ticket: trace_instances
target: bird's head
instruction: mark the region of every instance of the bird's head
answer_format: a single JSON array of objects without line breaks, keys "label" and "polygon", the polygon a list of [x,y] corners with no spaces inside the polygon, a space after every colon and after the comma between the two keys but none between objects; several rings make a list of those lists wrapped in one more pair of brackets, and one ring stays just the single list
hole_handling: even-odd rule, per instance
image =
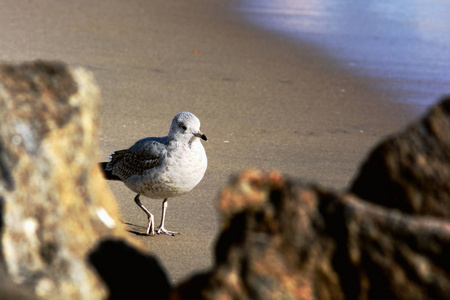
[{"label": "bird's head", "polygon": [[200,122],[198,118],[193,114],[189,112],[181,112],[173,118],[169,133],[169,136],[172,136],[177,139],[182,140],[189,142],[196,138],[200,138],[207,141],[206,137],[200,130]]}]

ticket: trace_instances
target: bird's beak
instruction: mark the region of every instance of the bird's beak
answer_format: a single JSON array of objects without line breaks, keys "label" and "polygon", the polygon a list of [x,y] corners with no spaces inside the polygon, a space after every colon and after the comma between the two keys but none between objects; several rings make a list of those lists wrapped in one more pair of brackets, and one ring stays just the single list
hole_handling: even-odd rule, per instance
[{"label": "bird's beak", "polygon": [[193,135],[204,140],[205,141],[207,141],[207,137],[200,131],[197,133]]}]

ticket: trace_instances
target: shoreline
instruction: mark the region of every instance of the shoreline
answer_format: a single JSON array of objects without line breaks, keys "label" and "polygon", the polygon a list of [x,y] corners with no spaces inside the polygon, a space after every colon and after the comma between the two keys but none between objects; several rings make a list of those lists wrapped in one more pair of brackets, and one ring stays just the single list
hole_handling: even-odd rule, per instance
[{"label": "shoreline", "polygon": [[294,2],[281,0],[276,2],[266,1],[242,0],[237,10],[243,14],[248,22],[273,34],[314,46],[325,57],[329,57],[346,70],[359,77],[364,77],[366,81],[379,82],[378,88],[396,94],[396,102],[403,103],[415,108],[416,112],[421,113],[428,107],[436,103],[436,99],[448,94],[449,74],[446,62],[450,59],[447,51],[450,41],[445,30],[450,24],[444,12],[450,12],[450,5],[446,3],[429,3],[406,7],[407,2],[394,3],[384,0],[368,6],[339,1],[306,1]]}]

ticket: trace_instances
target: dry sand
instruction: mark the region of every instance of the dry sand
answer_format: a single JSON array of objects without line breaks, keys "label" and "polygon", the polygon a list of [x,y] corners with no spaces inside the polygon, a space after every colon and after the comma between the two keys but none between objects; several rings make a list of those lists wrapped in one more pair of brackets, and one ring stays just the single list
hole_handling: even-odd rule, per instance
[{"label": "dry sand", "polygon": [[[174,282],[181,280],[193,272],[208,268],[212,262],[214,242],[220,225],[216,205],[219,192],[231,175],[245,168],[276,169],[291,176],[338,189],[346,187],[369,149],[384,136],[401,128],[417,114],[413,110],[395,102],[395,96],[377,89],[378,82],[368,82],[350,74],[310,46],[289,41],[250,26],[241,20],[230,10],[237,2],[202,0],[180,1],[155,0],[129,1],[2,1],[0,13],[0,60],[4,62],[40,59],[59,60],[91,70],[101,88],[103,97],[99,160],[107,160],[111,151],[126,148],[142,137],[167,135],[172,116],[181,111],[190,111],[198,116],[208,140],[205,146],[209,160],[209,167],[203,180],[191,193],[169,201],[166,228],[183,233],[177,237],[163,236],[149,237],[136,235],[164,264]],[[122,184],[114,182],[110,185],[120,204],[124,221],[132,231],[145,232],[146,217],[133,201],[134,194]],[[143,198],[143,203],[156,215],[156,223],[160,220],[161,201]]]}]

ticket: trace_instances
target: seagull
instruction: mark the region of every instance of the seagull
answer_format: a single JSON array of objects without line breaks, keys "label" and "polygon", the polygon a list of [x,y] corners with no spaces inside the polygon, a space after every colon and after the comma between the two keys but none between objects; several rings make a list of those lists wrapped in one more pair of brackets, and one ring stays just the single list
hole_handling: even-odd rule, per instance
[{"label": "seagull", "polygon": [[206,137],[200,130],[200,121],[195,115],[189,112],[181,112],[173,118],[168,135],[163,137],[148,137],[137,141],[134,145],[127,149],[111,152],[110,161],[99,163],[107,180],[121,180],[126,186],[137,194],[134,199],[135,203],[145,212],[148,218],[148,222],[146,234],[155,236],[154,216],[143,206],[140,200],[141,195],[154,199],[163,199],[162,206],[162,215],[161,222],[155,233],[160,234],[175,235],[180,233],[165,230],[165,221],[166,211],[168,204],[168,198],[179,196],[192,190],[202,179],[207,168],[207,159],[205,151],[200,139],[207,141]]}]

